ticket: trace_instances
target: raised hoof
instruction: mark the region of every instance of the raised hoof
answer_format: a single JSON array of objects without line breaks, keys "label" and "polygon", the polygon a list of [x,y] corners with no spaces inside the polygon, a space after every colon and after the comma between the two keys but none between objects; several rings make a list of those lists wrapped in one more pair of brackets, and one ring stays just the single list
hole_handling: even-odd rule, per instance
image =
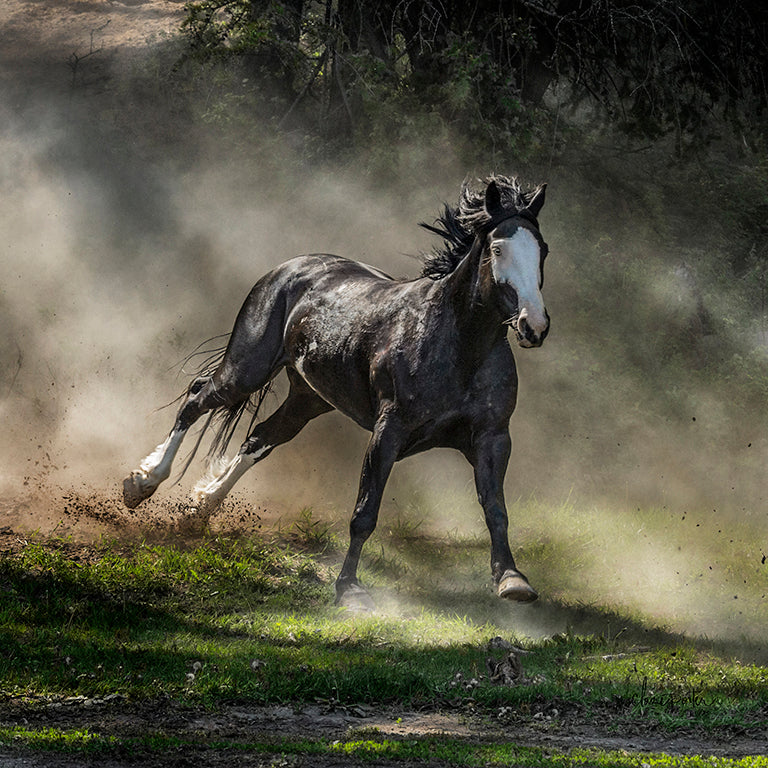
[{"label": "raised hoof", "polygon": [[123,498],[124,504],[127,508],[132,509],[136,508],[140,503],[151,496],[157,488],[157,485],[149,483],[146,476],[142,473],[138,471],[133,471],[123,482]]},{"label": "raised hoof", "polygon": [[538,598],[538,594],[523,575],[516,571],[510,570],[505,572],[499,581],[497,593],[499,597],[519,602],[530,602],[534,601]]},{"label": "raised hoof", "polygon": [[358,584],[348,584],[336,598],[336,605],[347,609],[354,612],[373,612],[375,609],[375,605],[372,599],[366,590]]}]

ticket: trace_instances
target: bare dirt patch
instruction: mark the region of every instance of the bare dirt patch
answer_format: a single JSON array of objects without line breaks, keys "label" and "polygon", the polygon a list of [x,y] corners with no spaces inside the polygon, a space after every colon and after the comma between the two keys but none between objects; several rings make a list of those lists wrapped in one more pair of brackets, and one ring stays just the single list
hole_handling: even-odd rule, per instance
[{"label": "bare dirt patch", "polygon": [[40,90],[66,92],[75,85],[89,88],[91,97],[114,85],[113,72],[140,55],[163,35],[175,33],[183,17],[183,0],[60,0],[53,2],[46,0],[7,0],[0,10],[0,84],[14,95],[17,103],[33,103],[43,95]]},{"label": "bare dirt patch", "polygon": [[[478,744],[511,741],[520,746],[566,750],[577,747],[644,753],[662,752],[679,755],[705,755],[736,758],[764,753],[764,738],[679,733],[668,735],[653,733],[611,733],[609,718],[602,727],[580,723],[577,717],[545,717],[533,722],[501,720],[472,712],[414,711],[366,706],[334,707],[325,704],[254,706],[244,702],[221,707],[215,712],[170,701],[130,702],[117,696],[107,700],[79,698],[4,702],[0,707],[0,724],[30,727],[87,730],[92,733],[135,740],[154,734],[186,741],[184,760],[202,760],[207,765],[271,764],[269,759],[252,753],[247,745],[260,744],[271,745],[278,753],[280,741],[325,740],[450,738]],[[139,751],[128,759],[108,758],[100,765],[185,765],[180,754],[173,759]],[[36,755],[24,749],[23,754],[33,761],[24,765],[88,765],[87,757]],[[347,766],[356,762],[342,757],[291,757],[290,765]],[[0,753],[1,760],[13,753]]]},{"label": "bare dirt patch", "polygon": [[[188,500],[178,494],[147,500],[138,511],[125,508],[118,486],[111,492],[63,488],[39,479],[30,479],[26,488],[20,492],[6,494],[0,501],[0,549],[15,551],[24,546],[30,536],[46,539],[52,536],[78,558],[89,544],[106,538],[128,542],[142,542],[188,541],[189,534],[183,525],[188,509]],[[276,506],[255,506],[241,501],[235,495],[223,504],[210,521],[209,533],[233,536],[246,535],[258,532],[263,528],[273,530],[282,526],[282,509]]]}]

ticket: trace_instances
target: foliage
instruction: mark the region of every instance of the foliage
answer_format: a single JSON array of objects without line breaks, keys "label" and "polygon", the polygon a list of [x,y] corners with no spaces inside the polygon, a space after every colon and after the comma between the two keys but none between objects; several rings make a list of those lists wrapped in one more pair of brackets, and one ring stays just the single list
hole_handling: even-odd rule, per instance
[{"label": "foliage", "polygon": [[749,131],[748,122],[764,118],[767,94],[763,65],[767,45],[768,19],[765,8],[755,3],[737,2],[725,12],[721,4],[707,0],[701,0],[683,5],[665,0],[646,0],[636,3],[613,0],[606,2],[563,2],[548,4],[553,21],[541,23],[553,31],[551,67],[566,76],[576,89],[594,97],[629,130],[650,137],[673,131],[679,136],[699,136],[716,108],[741,131]]},{"label": "foliage", "polygon": [[260,85],[282,100],[281,124],[304,102],[303,117],[319,110],[326,136],[366,133],[375,103],[397,101],[427,113],[434,111],[472,137],[486,138],[492,124],[500,142],[533,122],[519,120],[526,111],[540,106],[548,89],[557,83],[566,107],[588,98],[628,132],[651,138],[674,132],[681,147],[685,139],[700,142],[711,130],[713,116],[724,118],[741,134],[753,139],[764,133],[768,91],[762,73],[768,45],[768,13],[757,4],[740,1],[726,11],[713,0],[699,0],[684,7],[669,0],[608,1],[552,0],[542,3],[523,0],[502,4],[457,0],[452,4],[313,0],[205,0],[190,3],[185,24],[193,51],[204,56],[246,57],[261,74]]},{"label": "foliage", "polygon": [[297,519],[290,524],[287,534],[293,544],[308,552],[323,553],[336,547],[337,543],[332,531],[332,525],[320,519],[315,518],[311,508],[306,507],[299,511]]}]

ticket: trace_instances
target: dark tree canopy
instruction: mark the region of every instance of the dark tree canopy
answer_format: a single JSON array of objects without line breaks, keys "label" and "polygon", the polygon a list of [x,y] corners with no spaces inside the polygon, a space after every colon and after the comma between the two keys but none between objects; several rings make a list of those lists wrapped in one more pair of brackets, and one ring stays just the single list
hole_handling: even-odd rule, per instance
[{"label": "dark tree canopy", "polygon": [[319,102],[328,124],[350,131],[365,118],[366,102],[396,93],[408,93],[428,105],[454,113],[470,103],[488,120],[495,120],[519,106],[540,106],[552,84],[564,85],[570,102],[588,98],[625,130],[643,136],[695,134],[715,118],[725,120],[742,133],[764,133],[766,127],[768,39],[768,6],[759,2],[694,0],[683,3],[661,0],[379,0],[205,0],[190,4],[186,25],[194,49],[203,54],[241,56],[271,84],[273,94],[283,99],[285,118]]}]

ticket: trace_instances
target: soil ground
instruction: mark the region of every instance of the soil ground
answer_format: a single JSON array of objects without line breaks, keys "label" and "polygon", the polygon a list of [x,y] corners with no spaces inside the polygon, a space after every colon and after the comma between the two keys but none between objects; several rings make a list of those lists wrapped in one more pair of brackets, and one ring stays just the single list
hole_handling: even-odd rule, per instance
[{"label": "soil ground", "polygon": [[[281,740],[367,738],[399,739],[444,736],[479,744],[509,740],[517,745],[561,750],[592,747],[630,752],[735,757],[764,754],[765,739],[731,736],[718,738],[710,734],[686,733],[667,736],[652,733],[612,734],[609,719],[601,726],[581,724],[577,717],[543,718],[536,722],[493,721],[469,712],[421,712],[361,706],[332,709],[322,705],[280,706],[255,706],[240,704],[223,707],[215,712],[161,701],[133,703],[119,699],[107,702],[76,697],[72,699],[30,702],[14,701],[0,704],[0,724],[85,730],[105,736],[140,737],[156,731],[160,722],[165,736],[187,738],[200,745],[192,754],[162,755],[99,758],[99,765],[109,768],[125,765],[250,765],[269,764],[269,758],[201,746],[214,741],[275,743]],[[88,758],[18,752],[19,763],[11,762],[14,753],[0,749],[0,765],[48,765],[75,766],[91,764]],[[352,758],[313,756],[295,759],[290,765],[339,766],[356,765]]]},{"label": "soil ground", "polygon": [[[764,742],[751,737],[690,733],[668,737],[657,733],[615,734],[608,716],[602,724],[581,723],[577,713],[523,722],[490,720],[469,712],[413,712],[361,707],[331,710],[317,705],[297,707],[233,705],[211,712],[162,701],[139,703],[117,698],[109,701],[74,699],[11,699],[0,702],[0,724],[86,729],[103,735],[138,736],[155,730],[161,722],[165,734],[191,737],[200,745],[218,738],[233,742],[314,737],[327,739],[344,738],[357,729],[376,729],[381,736],[403,738],[441,734],[480,742],[503,739],[526,745],[564,749],[589,746],[630,751],[735,756],[763,753]],[[152,41],[177,29],[185,11],[182,0],[5,0],[0,6],[0,90],[8,107],[29,113],[54,95],[63,100],[77,86],[79,99],[88,96],[93,114],[115,94],[117,73],[148,50]],[[169,509],[158,507],[143,510],[141,528],[137,530],[135,518],[120,505],[118,498],[67,496],[66,492],[30,488],[26,496],[0,501],[0,552],[23,546],[26,518],[64,521],[55,533],[77,532],[81,541],[74,545],[73,557],[88,558],[88,536],[118,536],[133,531],[144,538],[174,536]],[[273,757],[202,747],[184,753],[88,757],[0,748],[0,766],[99,766],[270,765],[350,766],[357,763],[350,758],[289,758],[279,763]],[[217,525],[226,529],[256,525],[258,516],[245,520],[235,510],[229,518],[219,515]]]}]

